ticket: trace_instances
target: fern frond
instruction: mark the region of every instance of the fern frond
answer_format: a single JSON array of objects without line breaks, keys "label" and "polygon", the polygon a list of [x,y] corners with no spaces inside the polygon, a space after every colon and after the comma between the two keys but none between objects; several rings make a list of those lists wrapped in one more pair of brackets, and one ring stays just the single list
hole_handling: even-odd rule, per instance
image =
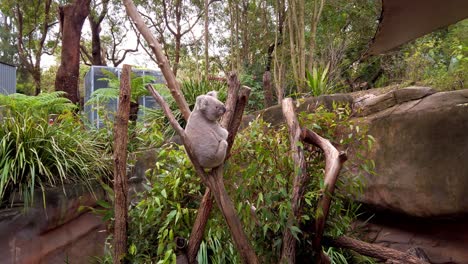
[{"label": "fern frond", "polygon": [[107,103],[118,98],[119,96],[119,89],[111,88],[102,88],[95,90],[91,95],[90,99],[86,102],[86,105],[101,104]]}]

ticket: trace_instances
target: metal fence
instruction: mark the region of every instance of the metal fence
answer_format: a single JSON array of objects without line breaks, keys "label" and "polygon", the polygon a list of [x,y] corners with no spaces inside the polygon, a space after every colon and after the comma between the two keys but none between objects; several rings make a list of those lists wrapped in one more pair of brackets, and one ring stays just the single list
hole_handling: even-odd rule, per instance
[{"label": "metal fence", "polygon": [[[90,98],[92,93],[97,90],[103,88],[109,88],[108,76],[104,73],[107,71],[112,73],[120,80],[121,68],[110,67],[106,66],[92,66],[85,76],[85,96],[84,101],[85,105],[84,109],[91,125],[97,128],[103,127],[103,117],[99,116],[97,109],[100,107],[104,107],[111,115],[117,111],[118,99],[112,100],[104,106],[86,104]],[[132,69],[132,72],[137,76],[152,76],[156,79],[151,83],[165,83],[162,73],[160,71],[145,69]],[[157,103],[152,96],[144,96],[139,99],[139,105],[145,107],[155,109],[159,107]],[[138,115],[140,117],[144,115],[144,108],[140,107]]]},{"label": "metal fence", "polygon": [[5,95],[16,93],[16,66],[12,65],[6,63],[0,62],[0,93],[3,94],[7,94]]}]

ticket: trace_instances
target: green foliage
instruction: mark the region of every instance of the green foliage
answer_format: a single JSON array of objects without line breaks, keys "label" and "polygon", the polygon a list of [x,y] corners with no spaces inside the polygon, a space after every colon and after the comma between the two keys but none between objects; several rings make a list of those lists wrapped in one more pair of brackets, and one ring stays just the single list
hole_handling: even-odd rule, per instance
[{"label": "green foliage", "polygon": [[[102,69],[103,74],[107,77],[99,79],[108,82],[108,88],[101,88],[96,90],[91,94],[90,98],[86,104],[89,105],[100,104],[107,103],[112,100],[118,99],[120,90],[120,81],[119,77],[112,72],[104,69]],[[131,101],[138,104],[138,99],[143,96],[149,95],[149,93],[145,86],[146,84],[150,83],[155,80],[155,77],[150,75],[138,76],[132,72],[131,75]]]},{"label": "green foliage", "polygon": [[[23,201],[25,206],[29,206],[34,200],[35,189],[40,188],[44,199],[44,190],[48,187],[60,187],[67,183],[84,183],[89,186],[91,182],[108,174],[110,168],[102,149],[102,145],[93,140],[91,136],[83,127],[72,112],[76,107],[67,99],[60,97],[61,93],[53,93],[32,97],[17,94],[10,96],[0,96],[2,127],[0,131],[0,194],[1,206],[6,206],[8,199],[19,199]],[[50,113],[56,115],[53,124],[49,124]]]},{"label": "green foliage", "polygon": [[53,92],[51,93],[42,93],[37,96],[29,96],[21,94],[13,94],[9,96],[0,95],[0,105],[6,106],[9,109],[27,115],[33,115],[37,117],[47,118],[48,115],[53,114],[60,114],[69,112],[77,110],[77,106],[72,103],[68,99],[64,97],[65,92]]},{"label": "green foliage", "polygon": [[214,90],[218,92],[218,99],[225,102],[227,95],[227,87],[226,83],[218,81],[209,81],[205,80],[197,81],[190,79],[182,82],[182,91],[185,98],[191,109],[193,109],[197,96],[202,95]]},{"label": "green foliage", "polygon": [[251,91],[248,103],[246,110],[248,112],[257,111],[263,109],[264,105],[264,94],[262,84],[262,82],[254,78],[256,77],[251,74],[242,74],[239,78],[241,85],[249,86],[247,87],[251,88]]},{"label": "green foliage", "polygon": [[406,85],[412,84],[427,85],[440,90],[452,90],[465,88],[468,81],[468,37],[468,20],[463,20],[458,23],[443,29],[434,32],[418,39],[402,47],[401,50],[390,55],[382,57],[381,66],[383,70],[383,74],[379,81],[378,85],[386,85],[397,82]]},{"label": "green foliage", "polygon": [[[224,102],[227,96],[227,87],[226,83],[213,81],[213,82],[204,80],[198,81],[190,79],[183,81],[181,86],[181,90],[188,104],[190,109],[194,108],[197,96],[205,94],[211,91],[218,91],[218,99]],[[156,86],[155,88],[164,98],[181,126],[185,128],[185,122],[179,109],[168,88],[164,86]],[[158,122],[164,127],[163,133],[167,136],[171,136],[175,134],[168,120],[165,116],[161,109],[154,111],[149,111],[149,114],[148,118]]]},{"label": "green foliage", "polygon": [[314,66],[311,73],[307,71],[306,74],[307,75],[306,82],[307,85],[310,90],[312,96],[316,97],[321,95],[328,94],[332,92],[332,88],[329,83],[328,80],[329,64],[328,64],[323,68],[319,68],[321,67]]},{"label": "green foliage", "polygon": [[[312,255],[310,249],[314,219],[318,213],[317,202],[320,196],[320,189],[323,185],[323,173],[324,167],[323,154],[312,146],[305,146],[309,174],[311,179],[307,187],[302,218],[298,222],[288,225],[291,209],[290,196],[294,173],[294,169],[290,156],[288,133],[286,127],[273,128],[268,124],[260,120],[255,120],[237,136],[229,161],[225,170],[225,183],[246,232],[262,262],[273,263],[278,260],[281,248],[283,232],[288,227],[300,242],[298,252],[301,258],[310,259]],[[163,146],[160,151],[154,171],[148,174],[153,186],[151,191],[142,195],[142,201],[130,210],[129,217],[129,250],[127,257],[131,263],[173,263],[176,253],[174,241],[175,236],[188,237],[204,190],[183,149],[172,146]],[[320,106],[314,113],[300,116],[301,125],[309,128],[338,144],[341,149],[354,145],[357,159],[347,162],[347,177],[340,177],[327,224],[326,235],[337,236],[349,232],[351,224],[358,212],[358,206],[348,198],[360,192],[362,186],[361,173],[364,173],[363,164],[367,164],[369,172],[372,172],[372,162],[362,159],[362,154],[372,145],[373,139],[366,134],[366,130],[349,119],[350,108],[336,105],[331,112]],[[199,263],[238,263],[240,260],[223,217],[218,210],[213,209],[198,256]],[[354,256],[347,252],[342,257],[351,263]]]}]

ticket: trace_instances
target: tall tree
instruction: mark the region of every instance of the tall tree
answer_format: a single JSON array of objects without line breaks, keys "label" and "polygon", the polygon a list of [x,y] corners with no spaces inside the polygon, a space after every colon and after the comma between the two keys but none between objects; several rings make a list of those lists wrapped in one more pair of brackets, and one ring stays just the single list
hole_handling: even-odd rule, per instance
[{"label": "tall tree", "polygon": [[205,78],[208,78],[209,72],[209,49],[208,51],[209,43],[209,0],[205,0],[204,3],[204,28],[205,51]]},{"label": "tall tree", "polygon": [[57,22],[53,11],[56,4],[53,0],[2,0],[0,4],[1,11],[7,16],[12,18],[14,22],[10,25],[16,29],[12,31],[16,36],[16,42],[18,53],[19,61],[22,65],[32,77],[35,86],[35,90],[34,94],[39,94],[41,90],[41,61],[42,55],[47,54],[52,55],[55,47],[56,41],[52,35],[51,30]]},{"label": "tall tree", "polygon": [[108,8],[110,0],[100,0],[102,1],[95,0],[91,0],[90,13],[88,17],[88,20],[90,24],[91,34],[91,53],[87,50],[86,46],[82,45],[80,47],[81,51],[91,63],[93,65],[106,65],[105,57],[105,53],[103,51],[101,43],[101,25],[108,12]]},{"label": "tall tree", "polygon": [[60,30],[62,37],[62,41],[61,62],[56,76],[55,87],[57,91],[65,91],[67,94],[67,98],[71,100],[74,103],[79,103],[80,98],[78,86],[79,78],[80,48],[80,41],[83,24],[90,11],[90,0],[74,0],[72,3],[59,7],[59,12]]},{"label": "tall tree", "polygon": [[5,15],[0,12],[0,61],[12,64],[16,62],[17,47],[15,44],[15,35],[13,29],[13,22],[11,18]]},{"label": "tall tree", "polygon": [[325,2],[325,0],[314,0],[313,3],[313,12],[311,18],[309,40],[309,51],[308,49],[309,55],[307,61],[307,67],[310,73],[311,72],[314,65],[314,55],[316,43],[316,39],[317,29],[320,19]]},{"label": "tall tree", "polygon": [[[156,30],[156,34],[163,45],[165,54],[169,58],[173,72],[177,77],[183,46],[183,38],[196,26],[203,15],[203,6],[200,1],[184,0],[160,0],[158,1],[142,3],[149,14],[144,14],[145,17],[151,25],[152,29]],[[145,49],[152,59],[156,62],[156,60],[149,50]],[[158,15],[150,15],[154,13]]]}]

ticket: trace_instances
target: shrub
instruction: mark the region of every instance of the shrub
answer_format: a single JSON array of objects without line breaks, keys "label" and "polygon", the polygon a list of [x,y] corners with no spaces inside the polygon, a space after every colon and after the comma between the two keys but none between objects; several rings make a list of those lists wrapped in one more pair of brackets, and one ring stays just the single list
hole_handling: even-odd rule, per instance
[{"label": "shrub", "polygon": [[[324,168],[323,155],[313,147],[307,147],[308,171],[312,178],[307,188],[302,219],[292,226],[287,225],[291,209],[290,200],[290,189],[292,185],[294,171],[291,159],[287,129],[283,126],[274,129],[261,120],[256,120],[238,135],[225,171],[225,182],[227,190],[234,202],[246,233],[251,240],[255,251],[262,262],[273,263],[278,260],[281,247],[283,231],[289,227],[300,241],[298,248],[299,257],[310,259],[313,224],[316,212],[316,205],[320,194],[319,190],[323,183],[323,172]],[[129,251],[127,257],[133,263],[173,263],[176,256],[174,240],[175,236],[188,237],[204,190],[183,149],[165,146],[161,149],[154,173],[149,175],[153,185],[152,189],[139,204],[129,211]],[[344,148],[352,143],[363,147],[357,150],[358,155],[372,145],[372,138],[366,135],[366,131],[349,120],[350,109],[346,107],[335,106],[334,110],[330,112],[321,107],[315,113],[301,116],[302,125],[310,128],[334,142],[340,142],[340,146]],[[352,221],[356,217],[358,206],[349,199],[353,194],[358,193],[362,186],[359,173],[366,170],[371,171],[373,162],[360,160],[356,163],[347,166],[361,165],[361,171],[346,177],[340,177],[327,224],[326,235],[337,236],[348,232]],[[240,260],[235,247],[230,238],[230,233],[220,212],[214,208],[209,220],[198,256],[198,263],[238,263]],[[352,261],[353,256],[345,251],[329,249],[335,258],[343,258]]]},{"label": "shrub", "polygon": [[[75,115],[69,110],[74,110],[75,106],[67,99],[60,97],[61,93],[54,93],[50,94],[42,94],[36,98],[22,95],[1,96],[3,125],[0,131],[0,194],[1,206],[8,205],[7,201],[11,196],[19,195],[25,206],[30,205],[33,201],[36,188],[40,188],[44,199],[44,190],[48,187],[60,187],[67,183],[86,183],[89,187],[92,181],[108,174],[110,167],[103,154],[102,145],[94,141],[90,134],[85,130]],[[55,119],[49,120],[51,114],[55,114]],[[13,196],[13,200],[18,198]]]}]

